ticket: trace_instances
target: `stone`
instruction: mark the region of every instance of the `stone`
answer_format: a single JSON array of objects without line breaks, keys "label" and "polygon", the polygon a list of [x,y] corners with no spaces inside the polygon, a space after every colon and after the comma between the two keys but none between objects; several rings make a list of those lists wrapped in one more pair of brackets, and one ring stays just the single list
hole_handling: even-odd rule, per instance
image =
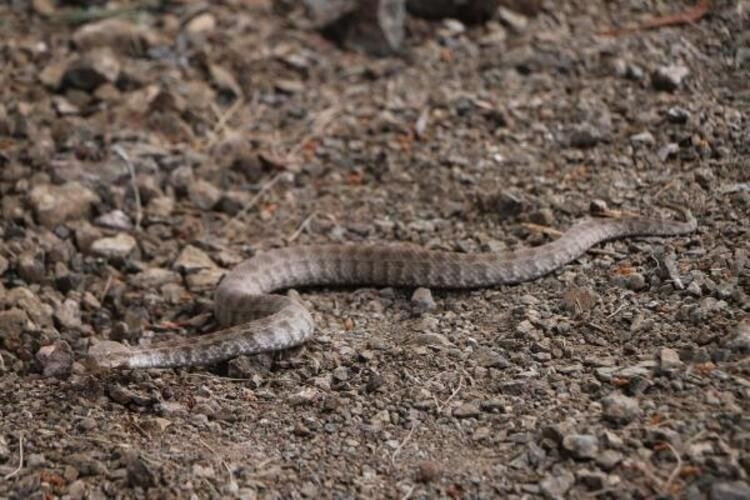
[{"label": "stone", "polygon": [[217,267],[213,260],[204,252],[196,247],[188,244],[180,253],[173,265],[174,269],[185,274],[193,273],[205,269],[212,269]]},{"label": "stone", "polygon": [[210,210],[218,204],[222,197],[222,191],[211,183],[202,179],[198,179],[190,183],[188,187],[188,195],[192,203],[197,207],[203,210]]},{"label": "stone", "polygon": [[411,303],[421,310],[427,311],[428,310],[433,310],[437,307],[431,292],[429,288],[419,287],[413,293],[411,297]]},{"label": "stone", "polygon": [[562,441],[562,447],[577,459],[590,459],[595,457],[599,450],[599,443],[597,437],[593,435],[581,434],[571,434],[565,436]]},{"label": "stone", "polygon": [[133,228],[133,224],[128,216],[122,210],[116,209],[97,217],[94,221],[96,225],[118,230],[129,230]]},{"label": "stone", "polygon": [[130,277],[129,282],[133,285],[139,288],[153,290],[157,289],[167,284],[177,284],[181,283],[181,278],[179,274],[168,269],[152,267],[153,268],[148,268]]},{"label": "stone", "polygon": [[58,340],[52,344],[40,348],[35,357],[42,367],[44,376],[49,377],[53,376],[58,377],[66,377],[71,373],[73,364],[73,353],[72,349],[68,343],[62,340]]},{"label": "stone", "polygon": [[437,462],[433,461],[423,461],[417,465],[416,479],[418,482],[427,483],[438,480],[443,473],[441,465]]},{"label": "stone", "polygon": [[16,266],[19,276],[28,283],[41,283],[45,281],[46,277],[46,272],[43,255],[36,251],[28,251],[21,254],[18,258]]},{"label": "stone", "polygon": [[72,61],[66,69],[63,79],[63,85],[88,92],[91,92],[104,83],[115,83],[120,75],[121,67],[119,59],[109,47],[99,47],[88,52]]},{"label": "stone", "polygon": [[71,37],[78,50],[87,51],[99,47],[108,47],[115,51],[130,55],[136,55],[143,54],[150,47],[158,43],[157,36],[143,25],[138,25],[121,18],[113,17],[87,23],[75,31]]},{"label": "stone", "polygon": [[669,348],[662,348],[659,353],[659,367],[661,371],[667,373],[672,372],[681,368],[683,364],[677,351],[673,349]]},{"label": "stone", "polygon": [[620,393],[615,392],[606,397],[602,400],[603,408],[603,415],[604,419],[617,424],[626,424],[641,416],[642,412],[637,399],[626,396]]},{"label": "stone", "polygon": [[683,65],[670,65],[657,68],[651,75],[651,81],[652,85],[656,90],[667,91],[671,92],[677,90],[681,85],[685,77],[687,77],[689,73],[689,69]]},{"label": "stone", "polygon": [[567,492],[568,492],[575,482],[575,476],[569,470],[564,470],[557,472],[548,472],[539,484],[541,491],[546,498],[553,499],[557,499],[564,498]]},{"label": "stone", "polygon": [[734,481],[732,482],[718,481],[711,484],[710,495],[710,500],[745,500],[750,498],[750,485],[744,481]]},{"label": "stone", "polygon": [[29,200],[39,222],[46,227],[52,228],[66,221],[87,217],[89,215],[92,204],[100,202],[100,198],[92,191],[78,182],[71,181],[59,186],[48,184],[34,187],[29,194]]},{"label": "stone", "polygon": [[452,415],[457,418],[468,418],[480,416],[481,412],[479,405],[471,402],[466,402],[453,409]]},{"label": "stone", "polygon": [[78,301],[69,298],[65,300],[55,308],[54,317],[55,320],[60,327],[66,329],[77,329],[81,328],[82,324],[80,305]]},{"label": "stone", "polygon": [[90,249],[93,254],[110,259],[117,259],[121,260],[126,258],[134,252],[137,247],[137,243],[134,237],[126,233],[119,233],[113,237],[101,238],[93,242]]}]

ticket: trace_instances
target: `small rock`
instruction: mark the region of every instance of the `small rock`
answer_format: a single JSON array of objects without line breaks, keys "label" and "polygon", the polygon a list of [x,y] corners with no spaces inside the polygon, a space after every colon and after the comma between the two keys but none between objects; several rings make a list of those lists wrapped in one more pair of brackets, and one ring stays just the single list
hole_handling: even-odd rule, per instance
[{"label": "small rock", "polygon": [[588,124],[574,126],[569,133],[568,141],[571,148],[585,149],[592,148],[605,139],[605,134],[601,131],[593,126]]},{"label": "small rock", "polygon": [[126,233],[118,233],[116,236],[103,238],[97,240],[92,243],[91,248],[91,253],[110,259],[122,260],[128,257],[137,247],[137,243],[134,237]]},{"label": "small rock", "polygon": [[198,248],[188,244],[180,253],[173,265],[174,269],[185,274],[189,274],[206,269],[215,269],[217,266],[207,254]]},{"label": "small rock", "polygon": [[599,449],[599,443],[597,437],[593,435],[579,434],[572,434],[564,437],[562,443],[562,447],[569,452],[576,458],[583,459],[590,459],[595,457]]},{"label": "small rock", "polygon": [[651,75],[651,82],[653,87],[657,90],[667,91],[671,92],[679,88],[685,78],[689,73],[689,69],[683,65],[671,65],[657,68]]},{"label": "small rock", "polygon": [[457,418],[467,418],[476,417],[480,415],[481,411],[478,405],[471,402],[467,402],[453,409],[452,415]]},{"label": "small rock", "polygon": [[436,308],[436,304],[434,300],[430,289],[422,287],[418,287],[414,292],[411,297],[411,303],[421,310],[427,311],[429,310],[433,310]]},{"label": "small rock", "polygon": [[133,225],[129,217],[122,210],[116,209],[100,216],[95,219],[95,224],[100,226],[118,230],[128,230],[132,229]]},{"label": "small rock", "polygon": [[19,256],[17,262],[16,267],[20,277],[28,283],[41,283],[45,281],[46,277],[46,271],[44,261],[43,254],[35,251],[27,251]]},{"label": "small rock", "polygon": [[667,373],[672,372],[682,367],[684,365],[680,359],[678,352],[673,349],[669,348],[662,348],[659,353],[659,366],[661,371]]},{"label": "small rock", "polygon": [[617,285],[634,291],[639,291],[645,289],[648,285],[644,275],[640,273],[636,272],[632,272],[627,274],[621,275],[617,275],[614,280]]},{"label": "small rock", "polygon": [[119,60],[110,48],[106,47],[101,47],[92,50],[71,62],[66,69],[62,84],[87,92],[91,92],[104,83],[115,83],[120,75],[121,67]]},{"label": "small rock", "polygon": [[41,347],[35,357],[42,367],[44,376],[49,377],[53,376],[58,377],[65,377],[71,373],[73,362],[73,354],[72,349],[68,343],[63,340],[56,340],[53,344]]},{"label": "small rock", "polygon": [[0,276],[5,273],[9,266],[9,264],[8,260],[4,256],[0,255]]},{"label": "small rock", "polygon": [[750,498],[750,485],[744,481],[723,482],[718,481],[711,484],[710,497],[711,500],[745,500]]},{"label": "small rock", "polygon": [[640,146],[653,147],[656,141],[652,133],[648,131],[644,131],[637,134],[632,135],[629,139],[632,144],[636,146]]},{"label": "small rock", "polygon": [[642,412],[639,406],[638,400],[634,398],[628,397],[620,393],[613,393],[602,400],[603,408],[603,417],[609,421],[618,424],[626,424],[641,416]]},{"label": "small rock", "polygon": [[136,287],[149,290],[157,289],[167,284],[178,284],[181,282],[181,278],[179,274],[168,269],[152,267],[138,273],[129,278],[129,282]]},{"label": "small rock", "polygon": [[126,481],[130,487],[138,487],[147,488],[153,486],[156,481],[155,473],[150,469],[148,464],[135,453],[131,453],[126,458],[127,463],[126,470]]},{"label": "small rock", "polygon": [[193,34],[204,33],[212,31],[216,28],[216,18],[209,12],[203,12],[190,19],[185,26],[185,30],[189,33]]},{"label": "small rock", "polygon": [[54,318],[61,327],[65,329],[79,329],[82,325],[81,312],[79,302],[72,299],[67,299],[57,306],[54,313]]},{"label": "small rock", "polygon": [[613,469],[624,459],[624,455],[620,452],[612,449],[607,449],[597,455],[595,458],[597,465],[606,471],[609,471]]},{"label": "small rock", "polygon": [[156,36],[144,27],[123,19],[113,17],[87,23],[76,30],[72,36],[73,41],[79,50],[85,51],[100,47],[108,47],[116,51],[128,54],[142,54],[149,47],[157,43]]},{"label": "small rock", "polygon": [[417,466],[416,479],[418,482],[427,483],[438,480],[442,474],[442,467],[438,462],[432,461],[424,461]]},{"label": "small rock", "polygon": [[486,348],[481,348],[476,351],[475,357],[477,362],[480,366],[487,368],[493,367],[494,368],[507,368],[510,364],[507,358],[493,350]]},{"label": "small rock", "polygon": [[553,499],[560,499],[565,497],[565,495],[575,482],[575,476],[569,470],[563,470],[556,473],[548,472],[538,485],[546,498]]},{"label": "small rock", "polygon": [[26,465],[30,468],[37,468],[44,467],[46,463],[46,458],[44,454],[40,453],[32,453],[34,454],[29,454],[26,460]]},{"label": "small rock", "polygon": [[188,189],[188,195],[193,204],[197,207],[203,210],[210,210],[218,204],[222,197],[222,191],[211,183],[202,179],[199,179],[189,184]]},{"label": "small rock", "polygon": [[89,213],[92,204],[100,202],[99,196],[78,182],[72,181],[59,186],[47,185],[41,185],[33,188],[29,194],[29,200],[39,222],[46,227],[51,228],[66,221],[86,217]]},{"label": "small rock", "polygon": [[744,353],[750,352],[750,320],[742,320],[733,328],[734,332],[732,339],[725,345],[730,349]]},{"label": "small rock", "polygon": [[677,124],[686,124],[690,116],[689,112],[683,108],[677,107],[676,106],[668,109],[666,115],[667,119],[670,123]]},{"label": "small rock", "polygon": [[607,475],[599,471],[595,471],[586,469],[581,469],[575,472],[578,482],[583,483],[589,490],[598,491],[604,488],[607,483]]},{"label": "small rock", "polygon": [[580,314],[593,308],[599,302],[599,295],[590,287],[583,287],[571,286],[564,292],[562,300],[563,306],[565,309],[573,313]]},{"label": "small rock", "polygon": [[453,346],[453,344],[443,335],[436,333],[424,333],[415,336],[411,338],[410,343],[415,345],[424,346]]}]

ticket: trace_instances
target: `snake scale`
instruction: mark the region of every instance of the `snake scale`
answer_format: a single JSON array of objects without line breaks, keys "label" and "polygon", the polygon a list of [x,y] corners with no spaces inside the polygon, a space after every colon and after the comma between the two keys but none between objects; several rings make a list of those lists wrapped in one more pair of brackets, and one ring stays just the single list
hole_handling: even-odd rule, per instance
[{"label": "snake scale", "polygon": [[670,236],[691,233],[698,225],[688,210],[683,209],[685,222],[644,217],[588,218],[574,225],[555,240],[545,244],[504,254],[469,254],[428,250],[407,246],[336,244],[292,247],[268,251],[244,261],[225,275],[215,291],[214,310],[217,321],[226,328],[214,333],[134,348],[106,341],[93,346],[89,351],[87,363],[101,369],[174,367],[210,364],[243,355],[287,349],[305,342],[314,332],[314,322],[308,310],[295,298],[269,293],[275,290],[314,285],[356,285],[422,287],[459,289],[485,287],[529,281],[549,273],[578,258],[594,245],[609,240],[635,236]]}]

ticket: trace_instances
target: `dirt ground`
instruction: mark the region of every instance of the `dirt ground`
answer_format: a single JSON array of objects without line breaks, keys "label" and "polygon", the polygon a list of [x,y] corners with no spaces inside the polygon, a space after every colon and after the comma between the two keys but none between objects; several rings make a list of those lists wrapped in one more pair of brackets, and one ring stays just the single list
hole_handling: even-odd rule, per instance
[{"label": "dirt ground", "polygon": [[[0,498],[585,498],[750,498],[750,242],[750,85],[750,3],[719,1],[696,23],[610,36],[596,33],[685,10],[692,5],[675,1],[547,2],[535,18],[506,11],[481,26],[409,18],[403,56],[378,59],[347,51],[297,21],[298,13],[266,0],[230,0],[211,4],[95,2],[118,13],[98,18],[71,2],[6,2],[0,5],[0,443]],[[210,367],[89,374],[76,362],[71,376],[49,376],[55,361],[36,357],[43,345],[69,345],[76,360],[97,340],[112,339],[135,345],[212,331],[212,290],[224,271],[260,249],[317,242],[404,242],[460,252],[498,251],[543,243],[582,217],[597,198],[614,210],[672,217],[663,203],[687,204],[700,222],[696,234],[671,238],[640,238],[603,244],[558,272],[530,283],[473,291],[431,291],[373,288],[301,290],[318,323],[314,340],[293,351],[236,360]]]}]

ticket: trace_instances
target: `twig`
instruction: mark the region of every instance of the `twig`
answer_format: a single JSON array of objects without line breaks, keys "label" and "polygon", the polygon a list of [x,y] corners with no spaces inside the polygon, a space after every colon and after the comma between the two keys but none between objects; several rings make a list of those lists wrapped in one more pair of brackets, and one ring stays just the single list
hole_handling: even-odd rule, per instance
[{"label": "twig", "polygon": [[622,310],[625,306],[625,304],[621,304],[616,310],[604,318],[607,320],[611,319],[613,317]]},{"label": "twig", "polygon": [[118,144],[113,146],[113,150],[125,163],[129,172],[131,180],[131,185],[134,195],[134,199],[136,207],[135,226],[137,230],[141,230],[142,212],[142,208],[139,190],[137,185],[135,169],[128,155],[122,147]]},{"label": "twig", "polygon": [[16,469],[4,476],[4,480],[8,480],[15,476],[22,470],[23,466],[24,457],[23,438],[23,433],[19,433],[19,463]]},{"label": "twig", "polygon": [[311,221],[316,214],[317,213],[313,212],[309,215],[308,215],[295,231],[288,239],[287,237],[287,242],[290,243],[296,240],[300,235],[309,225]]},{"label": "twig", "polygon": [[108,277],[107,281],[100,297],[99,300],[100,303],[103,303],[109,290],[111,286],[112,280],[112,276],[111,273]]},{"label": "twig", "polygon": [[438,414],[442,413],[442,412],[445,408],[452,400],[458,393],[461,389],[463,384],[463,377],[461,377],[460,379],[459,377],[459,382],[456,388],[452,393],[438,408]]},{"label": "twig", "polygon": [[670,450],[677,460],[677,464],[662,487],[662,491],[665,496],[669,495],[669,489],[671,485],[677,477],[683,466],[683,462],[679,454],[673,446],[664,440],[663,444]]},{"label": "twig", "polygon": [[205,149],[210,149],[218,140],[218,139],[225,130],[228,121],[240,108],[244,103],[244,98],[237,98],[232,104],[223,114],[217,114],[218,119],[212,130],[212,135],[206,144]]},{"label": "twig", "polygon": [[397,455],[410,439],[414,431],[418,426],[417,424],[414,424],[405,438],[401,442],[394,451],[391,456],[391,467],[395,466],[395,460]]},{"label": "twig", "polygon": [[265,193],[275,185],[287,172],[280,172],[269,181],[263,185],[256,195],[236,214],[229,221],[228,225],[241,218],[254,206],[255,206]]},{"label": "twig", "polygon": [[711,0],[700,0],[692,8],[677,14],[656,17],[640,25],[631,27],[617,28],[611,28],[598,33],[600,35],[609,36],[613,37],[669,26],[695,23],[705,16],[709,11],[711,6]]}]

